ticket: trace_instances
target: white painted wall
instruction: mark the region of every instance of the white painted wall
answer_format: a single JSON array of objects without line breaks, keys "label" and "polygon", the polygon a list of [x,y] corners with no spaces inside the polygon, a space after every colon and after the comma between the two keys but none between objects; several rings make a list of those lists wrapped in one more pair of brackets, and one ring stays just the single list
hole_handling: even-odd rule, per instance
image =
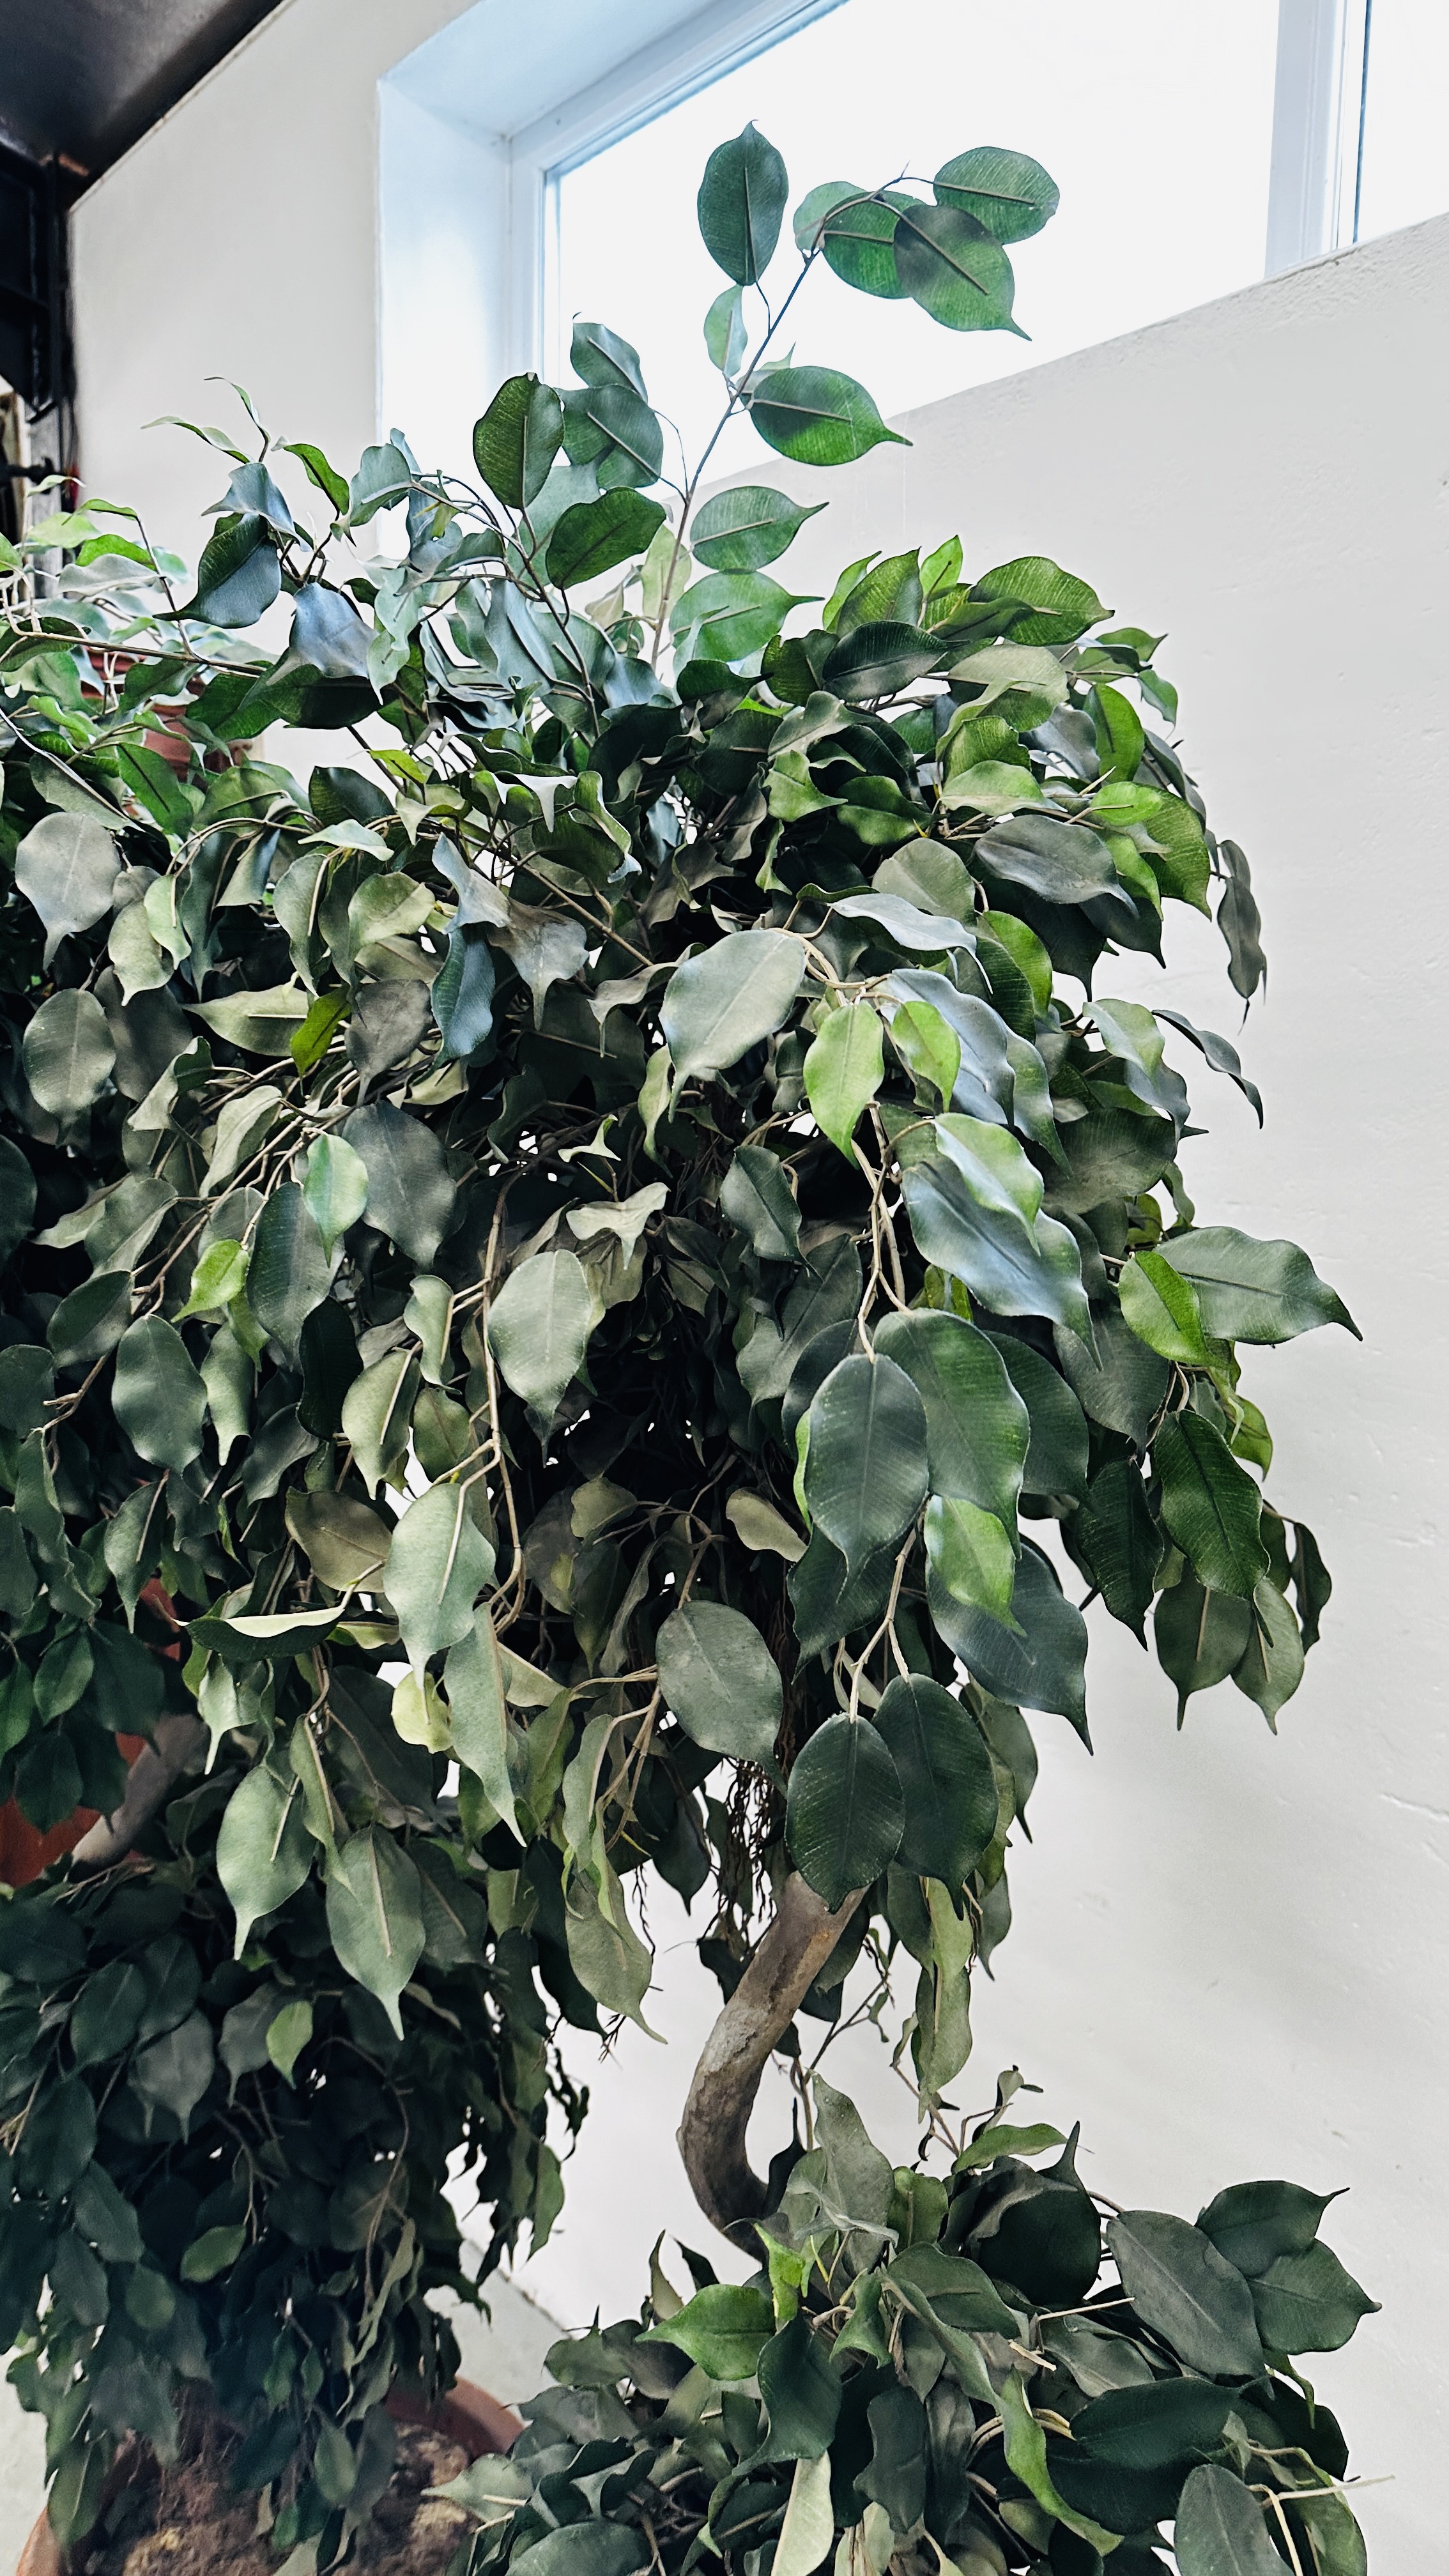
[{"label": "white painted wall", "polygon": [[[800,587],[821,586],[850,554],[962,532],[971,565],[1044,550],[1090,578],[1123,618],[1171,633],[1163,662],[1182,687],[1185,745],[1220,825],[1249,847],[1264,903],[1273,979],[1243,1042],[1270,1111],[1262,1139],[1236,1093],[1185,1064],[1214,1133],[1188,1149],[1202,1213],[1304,1242],[1359,1316],[1365,1346],[1331,1332],[1249,1363],[1280,1442],[1274,1494],[1317,1526],[1338,1583],[1323,1642],[1276,1741],[1230,1689],[1196,1703],[1179,1741],[1165,1682],[1111,1623],[1093,1647],[1094,1762],[1049,1718],[1032,1845],[1014,1863],[1018,1925],[978,2006],[978,2095],[1013,2057],[1047,2089],[1050,2116],[1081,2116],[1104,2191],[1189,2212],[1223,2181],[1262,2172],[1353,2190],[1333,2217],[1334,2242],[1386,2307],[1317,2377],[1346,2420],[1362,2472],[1391,2480],[1363,2498],[1376,2576],[1418,2576],[1439,2558],[1430,2471],[1449,2401],[1440,2327],[1449,2270],[1436,2170],[1449,2107],[1449,1817],[1438,1496],[1449,1418],[1440,1306],[1449,1245],[1435,1173],[1440,1123],[1435,980],[1445,936],[1441,816],[1449,783],[1444,583],[1449,481],[1449,220],[1364,247],[1106,347],[933,407],[904,423],[913,438],[840,477],[782,475],[836,504],[799,545]],[[81,203],[75,243],[86,468],[94,488],[142,501],[159,534],[185,544],[217,478],[206,456],[138,424],[168,409],[218,416],[208,371],[241,378],[271,416],[349,461],[377,428],[377,77],[459,12],[457,0],[294,0]],[[710,1992],[663,1904],[661,1989],[649,2009],[670,2050],[630,2032],[591,2077],[596,2105],[557,2238],[524,2279],[571,2323],[638,2304],[644,2252],[662,2225],[704,2236],[666,2150]],[[1215,933],[1188,921],[1175,928],[1171,997],[1201,1024],[1233,1026]],[[840,2074],[907,2144],[910,2107],[866,2044],[846,2042]],[[1104,989],[1144,990],[1151,970],[1124,964]]]}]

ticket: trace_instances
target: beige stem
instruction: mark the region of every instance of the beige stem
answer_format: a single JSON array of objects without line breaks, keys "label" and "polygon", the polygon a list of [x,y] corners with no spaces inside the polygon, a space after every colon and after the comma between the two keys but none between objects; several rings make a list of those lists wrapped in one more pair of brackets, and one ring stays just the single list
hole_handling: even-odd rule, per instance
[{"label": "beige stem", "polygon": [[736,2243],[747,2237],[752,2222],[767,2211],[766,2188],[749,2165],[745,2136],[766,2061],[829,1957],[864,1892],[856,1890],[833,1913],[797,1873],[786,1880],[774,1919],[735,1992],[717,2018],[696,2068],[677,2139],[695,2198],[712,2224]]}]

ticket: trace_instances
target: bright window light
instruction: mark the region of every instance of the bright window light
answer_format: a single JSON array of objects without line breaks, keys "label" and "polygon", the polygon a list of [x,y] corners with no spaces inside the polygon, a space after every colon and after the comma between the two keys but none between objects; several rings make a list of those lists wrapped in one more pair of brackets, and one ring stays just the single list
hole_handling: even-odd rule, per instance
[{"label": "bright window light", "polygon": [[[546,371],[565,368],[572,316],[604,320],[638,345],[651,395],[673,414],[690,459],[698,455],[722,407],[699,331],[705,308],[725,282],[700,244],[693,205],[707,152],[753,119],[785,155],[795,203],[815,183],[838,177],[872,187],[907,172],[927,178],[956,152],[984,142],[1019,148],[1043,162],[1061,187],[1061,209],[1044,234],[1013,247],[1017,318],[1031,339],[943,331],[912,304],[867,300],[821,269],[802,295],[794,344],[799,363],[834,363],[859,376],[890,415],[1109,338],[1241,287],[1262,275],[1273,115],[1277,11],[1256,0],[1117,0],[1106,10],[1055,0],[843,0],[841,5],[557,177]],[[762,452],[743,424],[716,451],[710,471],[737,471]],[[777,303],[795,263],[788,227],[768,283]]]},{"label": "bright window light", "polygon": [[1449,208],[1449,11],[1444,0],[1372,0],[1368,37],[1361,162],[1359,172],[1357,237],[1361,239],[1424,220]]}]

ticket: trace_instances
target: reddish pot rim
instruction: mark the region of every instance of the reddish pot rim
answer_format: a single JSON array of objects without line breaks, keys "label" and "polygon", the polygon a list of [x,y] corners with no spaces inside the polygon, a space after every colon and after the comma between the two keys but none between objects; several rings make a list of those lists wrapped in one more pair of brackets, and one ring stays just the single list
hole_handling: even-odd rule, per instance
[{"label": "reddish pot rim", "polygon": [[[522,2429],[521,2421],[512,2411],[475,2384],[460,2379],[448,2396],[431,2408],[397,2391],[387,2402],[389,2412],[403,2424],[428,2423],[466,2449],[472,2459],[506,2450]],[[66,2576],[66,2563],[49,2520],[43,2512],[27,2537],[16,2568],[16,2576]]]}]

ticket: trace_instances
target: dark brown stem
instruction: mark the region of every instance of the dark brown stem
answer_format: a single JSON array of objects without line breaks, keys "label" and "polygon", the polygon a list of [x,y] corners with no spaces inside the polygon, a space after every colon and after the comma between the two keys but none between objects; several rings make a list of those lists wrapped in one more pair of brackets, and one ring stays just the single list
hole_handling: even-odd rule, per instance
[{"label": "dark brown stem", "polygon": [[748,2163],[746,2132],[765,2064],[859,1904],[863,1891],[855,1891],[833,1913],[797,1873],[786,1880],[776,1915],[735,1992],[718,2017],[696,2068],[677,2139],[695,2198],[711,2223],[734,2242],[747,2241],[752,2222],[767,2212],[767,2189]]}]

